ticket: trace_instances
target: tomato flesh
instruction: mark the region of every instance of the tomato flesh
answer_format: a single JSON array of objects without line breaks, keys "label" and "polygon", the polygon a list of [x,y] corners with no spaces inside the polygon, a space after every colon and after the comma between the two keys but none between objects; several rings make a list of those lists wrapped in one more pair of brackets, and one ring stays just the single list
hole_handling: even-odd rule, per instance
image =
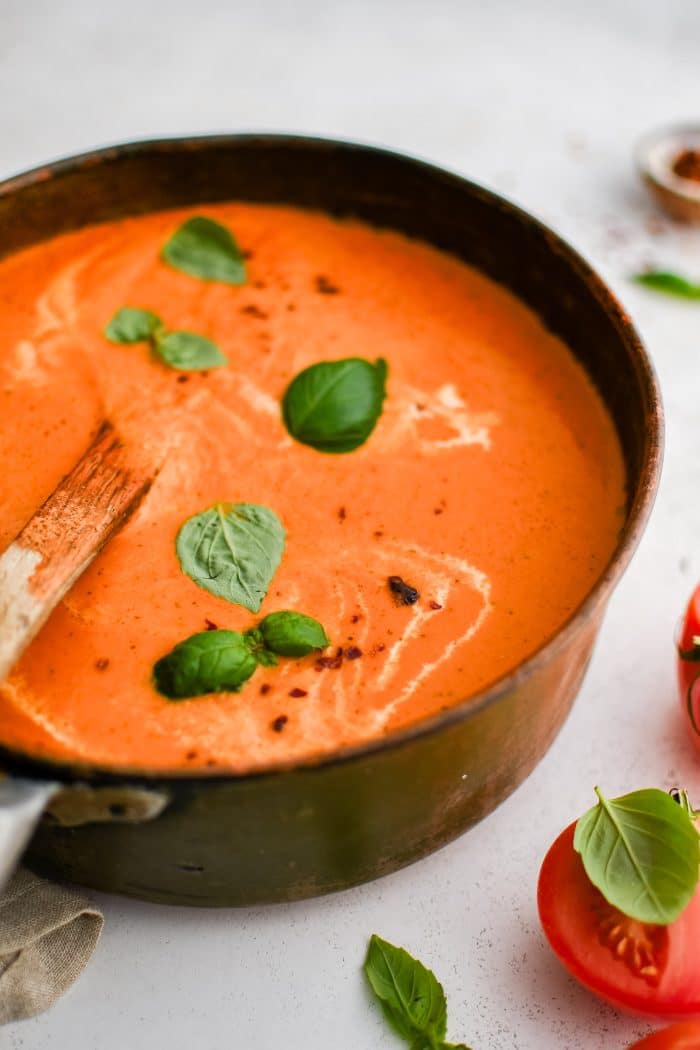
[{"label": "tomato flesh", "polygon": [[570,973],[589,989],[615,1006],[638,1014],[678,1019],[700,1016],[700,891],[674,923],[666,927],[646,924],[630,919],[609,904],[588,879],[580,857],[573,847],[575,824],[571,824],[552,845],[542,865],[538,887],[538,908],[544,932],[553,950]]},{"label": "tomato flesh", "polygon": [[694,743],[700,749],[700,586],[698,586],[691,597],[687,607],[678,644],[678,660],[677,665],[680,699],[681,705]]},{"label": "tomato flesh", "polygon": [[682,1022],[653,1033],[632,1045],[628,1050],[700,1050],[700,1023],[694,1022]]}]

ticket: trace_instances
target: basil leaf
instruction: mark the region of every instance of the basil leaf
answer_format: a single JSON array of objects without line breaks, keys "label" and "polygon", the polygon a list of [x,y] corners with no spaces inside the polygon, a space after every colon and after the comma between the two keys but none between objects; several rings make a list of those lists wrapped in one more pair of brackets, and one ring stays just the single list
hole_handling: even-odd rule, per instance
[{"label": "basil leaf", "polygon": [[692,898],[698,881],[700,857],[700,837],[687,811],[663,791],[656,789],[641,790],[610,801],[596,788],[599,802],[577,822],[573,847],[580,853],[588,879],[598,888],[609,903],[630,917],[646,923],[666,925],[676,920]]},{"label": "basil leaf", "polygon": [[302,657],[316,650],[325,649],[330,643],[322,624],[310,617],[293,611],[279,611],[268,615],[259,623],[259,632],[266,647],[274,653],[289,657]]},{"label": "basil leaf", "polygon": [[252,612],[258,611],[281,559],[284,548],[286,533],[277,515],[269,508],[253,504],[220,503],[187,520],[178,533],[176,547],[182,570],[199,585],[215,595],[242,606]]},{"label": "basil leaf", "polygon": [[162,326],[162,322],[159,316],[151,311],[137,308],[123,307],[118,309],[106,327],[104,333],[107,339],[114,343],[123,344],[137,343],[151,339]]},{"label": "basil leaf", "polygon": [[244,638],[247,646],[259,665],[267,667],[277,666],[278,662],[276,654],[266,647],[262,633],[259,629],[254,628],[245,632]]},{"label": "basil leaf", "polygon": [[700,299],[700,284],[692,282],[685,278],[672,272],[660,271],[649,271],[635,275],[634,280],[641,285],[666,294],[695,300]]},{"label": "basil leaf", "polygon": [[171,237],[162,249],[162,257],[171,266],[193,276],[207,280],[218,281],[234,285],[242,285],[246,279],[245,261],[239,247],[228,229],[217,222],[204,216],[195,216],[184,223]]},{"label": "basil leaf", "polygon": [[156,351],[165,363],[174,369],[191,371],[204,370],[221,366],[227,364],[228,360],[216,344],[204,337],[195,333],[186,331],[172,331],[156,336],[154,346]]},{"label": "basil leaf", "polygon": [[365,442],[372,432],[381,414],[386,393],[385,386],[388,365],[382,358],[373,363],[360,358],[348,358],[338,361],[317,363],[306,368],[293,379],[283,397],[282,410],[284,422],[291,436],[300,442],[325,453],[344,453],[354,450]]},{"label": "basil leaf", "polygon": [[414,1047],[439,1045],[445,1038],[447,1022],[447,1006],[443,989],[432,972],[402,949],[393,945],[372,934],[364,966],[364,972],[375,995],[379,1000],[387,1020],[394,1030]]},{"label": "basil leaf", "polygon": [[175,646],[173,650],[155,664],[153,671],[154,682],[158,691],[170,699],[178,700],[215,692],[238,692],[256,669],[256,661],[249,651],[240,633],[228,630],[215,630],[197,633]]}]

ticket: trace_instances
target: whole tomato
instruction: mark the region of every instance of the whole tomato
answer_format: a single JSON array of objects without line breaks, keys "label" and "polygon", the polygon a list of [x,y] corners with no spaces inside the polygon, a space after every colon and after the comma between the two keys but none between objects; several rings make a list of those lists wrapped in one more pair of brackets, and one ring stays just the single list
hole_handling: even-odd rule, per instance
[{"label": "whole tomato", "polygon": [[700,584],[691,597],[687,607],[678,643],[678,654],[677,669],[681,704],[691,736],[697,747],[700,748]]}]

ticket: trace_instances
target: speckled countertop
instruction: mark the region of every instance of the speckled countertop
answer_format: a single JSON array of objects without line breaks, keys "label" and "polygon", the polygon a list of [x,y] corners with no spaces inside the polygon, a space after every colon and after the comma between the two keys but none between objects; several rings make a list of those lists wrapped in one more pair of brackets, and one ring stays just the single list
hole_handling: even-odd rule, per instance
[{"label": "speckled countertop", "polygon": [[697,119],[700,7],[685,0],[450,0],[378,0],[233,3],[213,0],[107,4],[0,0],[0,176],[62,154],[122,139],[185,132],[252,129],[301,131],[362,139],[418,154],[467,174],[512,198],[551,224],[592,260],[621,296],[646,339],[661,378],[668,418],[666,461],[660,496],[642,546],[612,601],[602,637],[576,708],[548,756],[528,782],[485,823],[435,856],[378,883],[318,901],[261,909],[203,912],[101,898],[107,928],[92,964],[67,997],[42,1018],[1,1030],[0,1047],[28,1050],[151,1050],[154,1046],[177,1050],[273,1050],[378,1050],[399,1045],[370,1004],[358,971],[371,931],[404,945],[435,969],[448,990],[451,1039],[464,1039],[476,1050],[621,1050],[648,1026],[605,1007],[569,980],[545,945],[536,920],[534,893],[539,860],[558,829],[589,805],[595,781],[613,794],[645,785],[682,783],[700,797],[700,765],[686,742],[675,709],[672,635],[681,607],[700,571],[700,467],[697,398],[700,388],[700,307],[651,296],[628,282],[629,271],[652,262],[700,274],[700,234],[674,227],[657,216],[634,178],[631,157],[636,138],[659,122]]}]

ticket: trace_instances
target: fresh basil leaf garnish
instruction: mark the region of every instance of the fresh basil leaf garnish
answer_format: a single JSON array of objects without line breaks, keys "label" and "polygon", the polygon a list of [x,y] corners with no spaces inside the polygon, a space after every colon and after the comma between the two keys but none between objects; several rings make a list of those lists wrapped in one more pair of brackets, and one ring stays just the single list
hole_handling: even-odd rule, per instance
[{"label": "fresh basil leaf garnish", "polygon": [[266,647],[274,653],[289,657],[302,657],[314,651],[326,648],[330,642],[323,627],[317,620],[303,614],[291,611],[279,611],[267,615],[260,623],[258,629]]},{"label": "fresh basil leaf garnish", "polygon": [[445,1042],[447,1023],[447,1004],[443,988],[433,973],[403,949],[383,940],[375,934],[371,937],[364,966],[364,972],[390,1026],[408,1043],[412,1050],[446,1050],[454,1045],[454,1050],[469,1050],[464,1044],[449,1044]]},{"label": "fresh basil leaf garnish", "polygon": [[177,645],[165,656],[156,663],[153,670],[154,683],[160,693],[173,700],[180,700],[209,693],[226,692],[238,692],[254,672],[257,664],[239,632],[227,630],[216,630],[196,633]]},{"label": "fresh basil leaf garnish", "polygon": [[155,336],[154,346],[156,351],[163,361],[171,367],[178,370],[196,371],[219,367],[228,363],[227,359],[216,344],[205,337],[189,331],[174,331]]},{"label": "fresh basil leaf garnish", "polygon": [[573,847],[580,853],[587,876],[609,903],[633,919],[647,923],[666,925],[676,920],[693,897],[698,882],[700,859],[700,837],[688,812],[666,793],[657,789],[643,789],[610,801],[596,787],[599,803],[577,821]]},{"label": "fresh basil leaf garnish", "polygon": [[190,275],[203,279],[237,285],[245,284],[246,276],[245,261],[239,246],[228,229],[217,222],[204,216],[195,216],[185,222],[171,237],[162,249],[162,257],[169,265]]},{"label": "fresh basil leaf garnish", "polygon": [[293,379],[284,395],[282,405],[283,420],[291,436],[300,442],[325,453],[347,453],[357,448],[366,441],[374,429],[381,414],[386,392],[387,363],[383,358],[373,363],[361,358],[348,358],[342,360],[317,363],[306,368]]},{"label": "fresh basil leaf garnish", "polygon": [[128,307],[118,309],[106,327],[104,334],[111,342],[121,344],[130,344],[150,340],[162,326],[162,322],[159,316],[150,310]]},{"label": "fresh basil leaf garnish", "polygon": [[215,595],[242,606],[252,612],[258,611],[273,577],[280,563],[285,544],[285,531],[277,515],[268,507],[252,504],[220,503],[194,516],[184,523],[177,536],[176,547],[182,570],[199,585]]},{"label": "fresh basil leaf garnish", "polygon": [[245,632],[244,638],[247,646],[259,665],[267,667],[275,666],[279,663],[276,654],[267,648],[261,631],[257,628],[253,628]]},{"label": "fresh basil leaf garnish", "polygon": [[675,273],[666,271],[647,271],[634,276],[635,282],[656,291],[675,296],[695,300],[700,299],[700,283],[693,282]]}]

